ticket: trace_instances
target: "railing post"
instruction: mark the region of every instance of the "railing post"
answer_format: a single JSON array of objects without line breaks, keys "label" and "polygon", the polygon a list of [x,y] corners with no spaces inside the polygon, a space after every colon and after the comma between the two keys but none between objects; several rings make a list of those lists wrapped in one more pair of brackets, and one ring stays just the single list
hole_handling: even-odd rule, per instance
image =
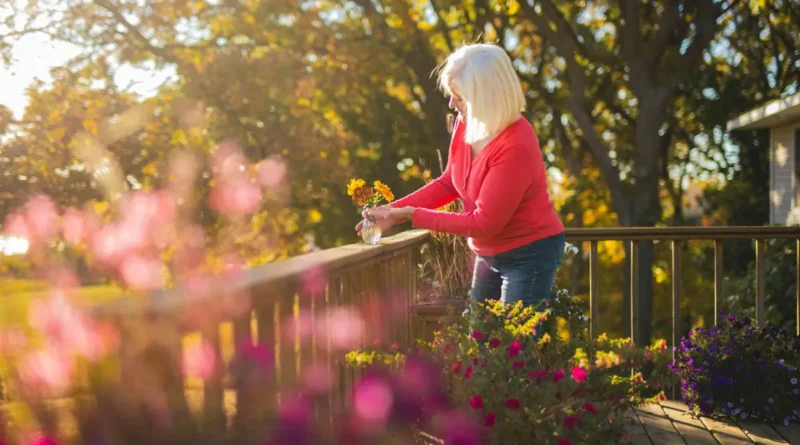
[{"label": "railing post", "polygon": [[756,268],[757,272],[756,287],[756,299],[755,303],[756,307],[756,319],[759,326],[763,328],[765,325],[766,318],[765,311],[765,297],[766,285],[765,281],[766,275],[766,240],[762,239],[758,239],[756,242]]},{"label": "railing post", "polygon": [[719,316],[722,309],[723,297],[723,240],[715,240],[714,245],[714,323],[716,326],[719,322]]},{"label": "railing post", "polygon": [[[681,322],[681,245],[680,241],[672,241],[672,329],[672,347],[675,348],[680,343],[681,333],[680,320]],[[675,351],[673,351],[673,360],[675,357]]]},{"label": "railing post", "polygon": [[[681,248],[682,246],[680,241],[674,240],[672,242],[672,325],[672,354],[673,362],[677,357],[677,347],[680,342],[681,334]],[[677,398],[677,381],[672,387],[672,397]]]},{"label": "railing post", "polygon": [[590,327],[590,339],[595,340],[599,334],[598,329],[598,316],[599,312],[598,299],[599,284],[598,265],[598,241],[590,241],[589,274],[589,283]]},{"label": "railing post", "polygon": [[634,240],[635,241],[631,241],[631,256],[630,260],[631,272],[631,289],[630,304],[631,318],[631,339],[636,346],[640,336],[639,326],[640,324],[639,315],[639,261],[639,242]]}]

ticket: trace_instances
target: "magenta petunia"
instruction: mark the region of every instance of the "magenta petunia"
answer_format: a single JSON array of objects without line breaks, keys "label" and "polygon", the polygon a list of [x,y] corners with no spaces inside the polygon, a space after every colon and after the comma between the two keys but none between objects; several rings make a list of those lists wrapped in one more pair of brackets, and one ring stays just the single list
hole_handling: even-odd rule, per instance
[{"label": "magenta petunia", "polygon": [[520,401],[514,398],[508,398],[506,402],[506,406],[507,408],[515,410],[520,409],[521,406]]},{"label": "magenta petunia", "polygon": [[508,356],[511,357],[515,357],[519,354],[522,349],[522,346],[519,341],[514,341],[509,347],[508,352]]},{"label": "magenta petunia", "polygon": [[493,427],[495,423],[496,417],[497,416],[493,413],[488,413],[485,418],[484,425],[488,427]]},{"label": "magenta petunia", "polygon": [[573,445],[572,442],[565,438],[561,438],[557,440],[557,445]]},{"label": "magenta petunia", "polygon": [[516,361],[512,363],[512,367],[516,369],[523,368],[525,364],[525,362],[523,361]]},{"label": "magenta petunia", "polygon": [[576,416],[569,416],[564,419],[563,426],[567,429],[572,429],[576,427],[580,422],[580,419]]},{"label": "magenta petunia", "polygon": [[564,370],[558,370],[553,373],[553,380],[554,382],[558,382],[561,380],[565,377],[565,373]]},{"label": "magenta petunia", "polygon": [[572,377],[576,382],[582,383],[586,381],[587,377],[587,372],[585,369],[578,367],[573,367],[571,371]]},{"label": "magenta petunia", "polygon": [[490,347],[495,348],[496,348],[501,345],[501,340],[497,338],[492,338],[489,343]]},{"label": "magenta petunia", "polygon": [[464,374],[464,378],[469,379],[471,376],[473,372],[473,368],[474,367],[470,366],[468,367],[467,367]]},{"label": "magenta petunia", "polygon": [[483,339],[483,334],[479,331],[473,331],[472,336],[472,338],[478,341],[482,339]]},{"label": "magenta petunia", "polygon": [[451,365],[451,371],[456,374],[459,374],[462,366],[462,362],[458,361]]},{"label": "magenta petunia", "polygon": [[597,410],[591,403],[587,402],[583,404],[583,408],[588,412],[595,414],[597,413]]},{"label": "magenta petunia", "polygon": [[483,406],[484,402],[481,396],[475,395],[474,395],[470,397],[469,402],[471,407],[476,410],[481,409]]}]

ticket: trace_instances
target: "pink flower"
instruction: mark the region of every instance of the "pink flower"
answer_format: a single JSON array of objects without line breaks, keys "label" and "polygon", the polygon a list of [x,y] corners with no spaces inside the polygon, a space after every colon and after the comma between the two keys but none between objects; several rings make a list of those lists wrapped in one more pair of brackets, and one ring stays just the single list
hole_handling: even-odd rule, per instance
[{"label": "pink flower", "polygon": [[469,379],[471,376],[473,372],[473,368],[474,367],[470,366],[465,370],[464,377],[465,379]]},{"label": "pink flower", "polygon": [[494,338],[490,340],[490,344],[489,342],[491,348],[497,348],[501,343],[500,339],[496,338]]},{"label": "pink flower", "polygon": [[211,344],[204,340],[198,344],[192,345],[184,350],[182,358],[182,365],[183,371],[186,376],[207,379],[213,376],[216,370],[218,361],[216,352]]},{"label": "pink flower", "polygon": [[541,370],[539,371],[532,371],[528,374],[529,378],[538,380],[539,381],[543,380],[544,378],[548,376],[549,372],[545,370]]},{"label": "pink flower", "polygon": [[508,352],[508,356],[511,357],[516,357],[522,349],[522,345],[517,341],[514,341],[509,347]]},{"label": "pink flower", "polygon": [[493,413],[488,413],[485,418],[484,425],[488,427],[493,427],[495,423],[496,417],[497,416]]},{"label": "pink flower", "polygon": [[585,369],[578,367],[573,367],[571,371],[573,379],[578,382],[581,383],[585,382],[587,378],[587,372]]},{"label": "pink flower", "polygon": [[572,429],[576,427],[579,423],[580,421],[578,417],[576,416],[569,416],[564,419],[563,426],[567,429]]},{"label": "pink flower", "polygon": [[360,419],[370,422],[385,422],[389,416],[394,399],[392,392],[388,385],[383,381],[376,378],[369,378],[362,381],[355,390],[353,397],[354,410]]},{"label": "pink flower", "polygon": [[588,412],[595,414],[597,413],[597,410],[591,403],[587,402],[583,404],[583,408]]},{"label": "pink flower", "polygon": [[513,368],[518,369],[524,367],[525,362],[523,361],[514,361],[512,365]]},{"label": "pink flower", "polygon": [[554,382],[558,382],[561,380],[565,377],[565,373],[564,370],[558,370],[553,373],[553,380]]},{"label": "pink flower", "polygon": [[474,358],[473,360],[473,364],[477,366],[480,362],[478,358]]},{"label": "pink flower", "polygon": [[460,361],[458,361],[451,365],[451,371],[456,374],[459,374],[462,366],[462,362]]},{"label": "pink flower", "polygon": [[565,438],[561,438],[557,440],[557,445],[573,445],[572,442]]},{"label": "pink flower", "polygon": [[474,331],[472,334],[472,338],[476,340],[477,341],[483,339],[483,334],[479,331]]},{"label": "pink flower", "polygon": [[506,407],[510,409],[516,410],[520,408],[521,404],[520,404],[519,400],[518,400],[514,398],[510,398],[506,400]]},{"label": "pink flower", "polygon": [[473,409],[477,410],[482,408],[484,403],[482,397],[477,395],[473,395],[469,400],[470,405]]}]

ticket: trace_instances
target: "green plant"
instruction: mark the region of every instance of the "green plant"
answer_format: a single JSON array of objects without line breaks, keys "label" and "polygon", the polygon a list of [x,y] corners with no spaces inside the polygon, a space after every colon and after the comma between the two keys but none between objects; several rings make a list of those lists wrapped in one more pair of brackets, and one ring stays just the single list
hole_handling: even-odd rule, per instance
[{"label": "green plant", "polygon": [[[721,415],[744,419],[757,418],[771,422],[787,424],[800,421],[800,337],[793,336],[784,330],[772,327],[762,329],[754,325],[749,318],[729,315],[718,325],[707,329],[697,328],[681,341],[675,362],[670,365],[670,369],[681,378],[682,396],[694,413],[705,415]],[[757,385],[745,384],[758,381]]]},{"label": "green plant", "polygon": [[[536,312],[532,308],[495,302],[470,305],[471,317],[453,316],[445,330],[438,332],[431,343],[420,342],[419,349],[424,356],[438,359],[449,393],[457,406],[471,412],[473,418],[484,426],[483,434],[489,442],[507,444],[583,444],[618,443],[623,440],[621,414],[628,407],[663,396],[660,374],[646,383],[640,371],[647,364],[666,367],[667,359],[666,343],[662,340],[648,348],[634,348],[629,339],[611,340],[604,336],[590,342],[583,333],[585,318],[579,304],[561,290],[544,312]],[[355,351],[348,356],[350,365],[365,367],[397,367],[405,357],[395,351]],[[570,336],[560,334],[558,318],[566,318],[572,329]]]}]

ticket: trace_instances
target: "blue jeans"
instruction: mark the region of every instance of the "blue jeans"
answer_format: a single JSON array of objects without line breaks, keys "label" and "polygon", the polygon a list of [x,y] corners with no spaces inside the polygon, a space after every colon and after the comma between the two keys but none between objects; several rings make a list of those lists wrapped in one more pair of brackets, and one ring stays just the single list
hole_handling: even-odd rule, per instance
[{"label": "blue jeans", "polygon": [[524,305],[538,305],[550,298],[556,273],[564,257],[565,237],[563,233],[542,239],[497,255],[487,256],[478,256],[475,263],[471,294],[471,299],[476,302],[487,300],[499,300],[510,305],[522,300]]}]

